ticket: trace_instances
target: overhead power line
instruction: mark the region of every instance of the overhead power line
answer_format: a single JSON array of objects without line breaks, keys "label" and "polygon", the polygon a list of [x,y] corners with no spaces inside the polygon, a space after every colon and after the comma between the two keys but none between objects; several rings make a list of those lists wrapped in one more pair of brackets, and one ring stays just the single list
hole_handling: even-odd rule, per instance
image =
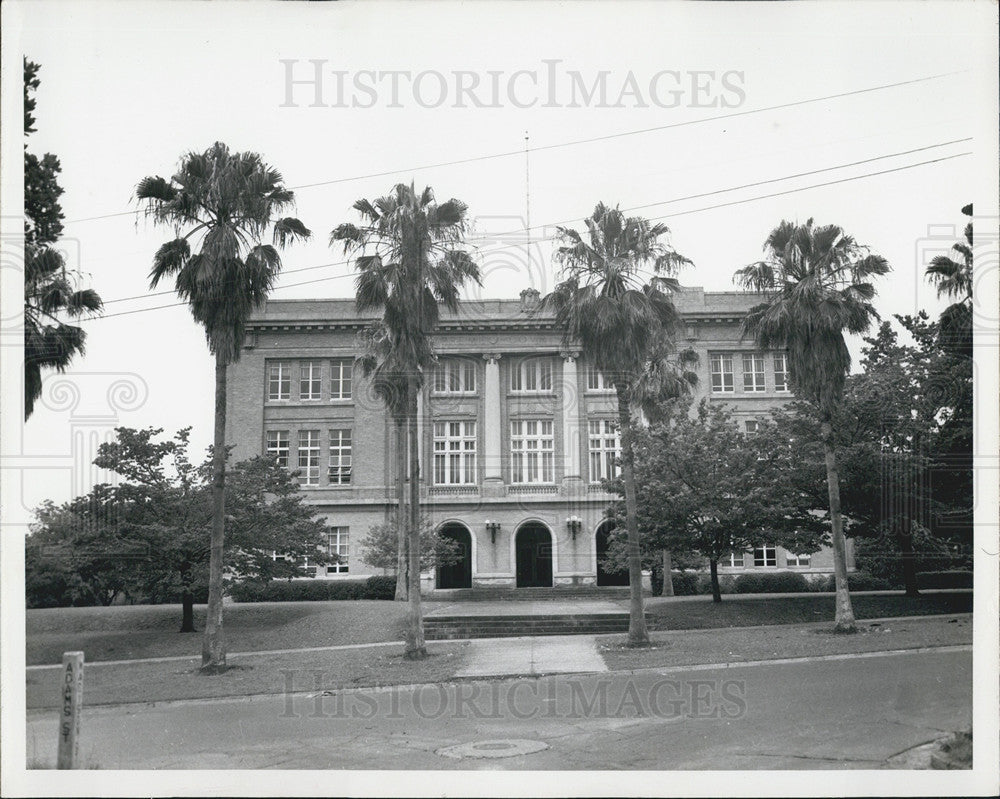
[{"label": "overhead power line", "polygon": [[[879,171],[801,187],[759,196],[658,216],[650,219],[664,219],[744,204],[774,197],[875,177],[942,162],[970,155],[971,150],[938,158]],[[186,305],[183,301],[164,305],[126,311],[94,317],[90,321]],[[274,290],[279,290],[352,276],[347,274],[342,274],[280,286]],[[494,251],[524,246],[523,240],[498,247]],[[136,297],[107,301],[114,302],[129,299],[141,299],[152,295],[140,295]],[[326,265],[321,265],[292,271],[305,271]],[[721,193],[726,190],[720,190],[713,193]]]},{"label": "overhead power line", "polygon": [[[537,146],[524,149],[507,151],[441,162],[297,185],[288,187],[293,190],[298,190],[433,169],[522,155],[526,152],[539,152],[639,135],[784,109],[911,85],[963,74],[969,70],[959,70],[886,84],[741,111],[736,111],[704,118],[620,132],[593,137]],[[68,220],[63,224],[72,224],[130,215],[137,211],[124,211]]]}]

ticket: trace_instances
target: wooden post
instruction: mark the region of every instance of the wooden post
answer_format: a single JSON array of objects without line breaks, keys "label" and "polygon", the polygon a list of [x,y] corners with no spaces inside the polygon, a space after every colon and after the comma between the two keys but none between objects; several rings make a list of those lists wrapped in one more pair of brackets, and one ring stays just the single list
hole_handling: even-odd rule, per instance
[{"label": "wooden post", "polygon": [[57,769],[71,769],[78,768],[79,742],[80,725],[82,709],[84,653],[80,651],[64,653],[62,661],[62,712],[59,720]]}]

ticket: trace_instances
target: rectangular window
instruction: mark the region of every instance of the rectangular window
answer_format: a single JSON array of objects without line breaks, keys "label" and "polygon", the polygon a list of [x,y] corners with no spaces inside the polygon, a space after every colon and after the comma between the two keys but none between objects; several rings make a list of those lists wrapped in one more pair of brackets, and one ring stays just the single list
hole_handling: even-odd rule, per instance
[{"label": "rectangular window", "polygon": [[744,565],[744,554],[741,552],[732,552],[730,555],[730,566],[736,568],[742,568]]},{"label": "rectangular window", "polygon": [[348,400],[352,398],[353,360],[349,358],[336,358],[331,361],[331,399],[336,400]]},{"label": "rectangular window", "polygon": [[743,377],[743,390],[746,392],[765,392],[764,359],[763,355],[756,353],[742,353]]},{"label": "rectangular window", "polygon": [[319,484],[320,440],[320,432],[316,430],[300,430],[299,434],[298,449],[298,466],[300,473],[299,478],[300,484],[307,486],[315,486]]},{"label": "rectangular window", "polygon": [[755,420],[745,420],[745,430],[747,435],[756,435],[759,431],[759,421]]},{"label": "rectangular window", "polygon": [[611,420],[592,420],[588,422],[590,482],[597,483],[604,479],[612,479],[618,475],[618,460],[620,453],[620,440],[616,423]]},{"label": "rectangular window", "polygon": [[796,555],[789,552],[786,555],[786,565],[789,567],[809,567],[811,563],[811,555]]},{"label": "rectangular window", "polygon": [[512,483],[552,483],[554,479],[553,426],[552,420],[518,420],[511,423]]},{"label": "rectangular window", "polygon": [[475,363],[469,360],[458,359],[440,361],[434,370],[432,390],[436,394],[457,394],[474,393],[476,389],[476,372]]},{"label": "rectangular window", "polygon": [[711,365],[711,385],[713,393],[730,392],[734,392],[734,376],[732,355],[717,353],[711,355],[710,361]]},{"label": "rectangular window", "polygon": [[592,391],[610,391],[615,389],[612,383],[602,372],[600,372],[595,366],[589,366],[587,372],[587,390]]},{"label": "rectangular window", "polygon": [[434,472],[434,482],[438,485],[461,484],[474,484],[476,480],[476,458],[477,452],[476,423],[472,421],[435,421],[433,430]]},{"label": "rectangular window", "polygon": [[328,480],[330,485],[347,485],[351,483],[352,463],[352,433],[350,429],[330,429]]},{"label": "rectangular window", "polygon": [[548,358],[525,359],[511,369],[511,390],[516,393],[536,393],[549,392],[553,390],[552,360]]},{"label": "rectangular window", "polygon": [[776,353],[774,356],[774,373],[775,391],[780,392],[785,392],[789,391],[788,377],[787,356],[785,353]]},{"label": "rectangular window", "polygon": [[321,374],[322,364],[318,361],[302,361],[300,365],[299,396],[299,400],[308,400],[317,401],[321,399],[322,393],[322,387]]},{"label": "rectangular window", "polygon": [[754,566],[763,567],[771,567],[776,566],[776,551],[774,546],[766,546],[755,548],[753,552]]},{"label": "rectangular window", "polygon": [[289,431],[268,431],[266,435],[266,455],[274,459],[280,467],[287,468],[288,464],[289,450]]},{"label": "rectangular window", "polygon": [[284,361],[273,361],[268,364],[268,401],[290,400],[291,373],[291,366],[290,362]]},{"label": "rectangular window", "polygon": [[328,534],[328,555],[338,561],[327,564],[327,574],[349,573],[349,527],[330,527]]}]

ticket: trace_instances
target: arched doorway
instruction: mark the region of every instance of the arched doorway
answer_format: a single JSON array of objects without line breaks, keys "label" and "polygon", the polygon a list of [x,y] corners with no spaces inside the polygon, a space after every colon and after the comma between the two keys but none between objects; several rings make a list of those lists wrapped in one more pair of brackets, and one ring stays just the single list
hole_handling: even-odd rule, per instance
[{"label": "arched doorway", "polygon": [[537,522],[530,522],[523,525],[517,530],[515,540],[516,574],[516,587],[551,587],[553,583],[553,550],[551,534],[545,526]]},{"label": "arched doorway", "polygon": [[615,526],[610,520],[601,524],[596,533],[595,540],[595,545],[597,561],[597,586],[628,586],[630,582],[627,568],[619,572],[607,570],[603,562],[608,552],[611,531]]},{"label": "arched doorway", "polygon": [[471,533],[464,525],[457,523],[450,523],[443,526],[439,532],[440,536],[454,541],[457,545],[461,556],[456,562],[446,565],[439,565],[436,570],[436,587],[440,589],[472,588],[472,550]]}]

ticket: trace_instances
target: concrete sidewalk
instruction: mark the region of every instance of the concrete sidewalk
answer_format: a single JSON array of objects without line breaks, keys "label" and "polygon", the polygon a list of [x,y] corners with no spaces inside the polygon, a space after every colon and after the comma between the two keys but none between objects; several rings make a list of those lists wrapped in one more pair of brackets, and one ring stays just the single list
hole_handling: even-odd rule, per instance
[{"label": "concrete sidewalk", "polygon": [[597,650],[596,637],[591,635],[578,636],[543,636],[472,640],[467,651],[465,667],[456,672],[455,677],[510,676],[600,672],[607,671],[607,666]]}]

